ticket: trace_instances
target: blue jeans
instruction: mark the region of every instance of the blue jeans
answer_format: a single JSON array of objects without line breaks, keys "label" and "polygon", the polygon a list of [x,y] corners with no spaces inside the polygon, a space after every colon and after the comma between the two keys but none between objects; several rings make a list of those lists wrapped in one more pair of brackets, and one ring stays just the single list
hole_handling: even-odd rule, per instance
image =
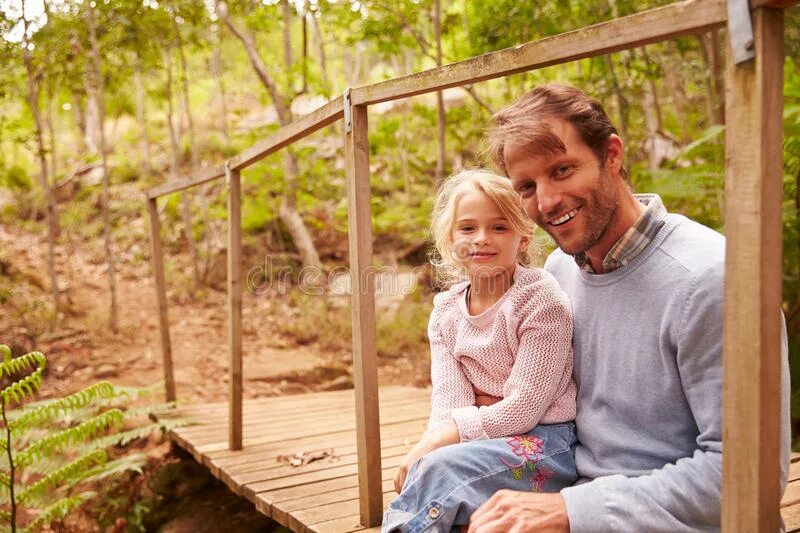
[{"label": "blue jeans", "polygon": [[560,424],[538,425],[525,435],[469,442],[442,447],[421,458],[410,468],[401,493],[390,505],[383,518],[382,532],[449,532],[452,528],[468,524],[471,514],[498,490],[505,489],[542,492],[556,492],[575,483],[577,476],[574,457],[576,434],[574,422]]}]

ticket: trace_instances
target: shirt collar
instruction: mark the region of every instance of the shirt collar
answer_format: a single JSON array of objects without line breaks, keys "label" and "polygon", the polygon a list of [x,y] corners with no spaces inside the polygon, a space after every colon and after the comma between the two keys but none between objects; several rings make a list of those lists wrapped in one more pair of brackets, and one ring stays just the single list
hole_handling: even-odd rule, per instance
[{"label": "shirt collar", "polygon": [[[655,194],[635,194],[635,198],[646,207],[634,223],[612,247],[603,260],[603,270],[607,273],[624,266],[640,254],[653,240],[663,225],[667,212],[659,195]],[[588,260],[584,251],[575,255],[574,258],[579,268],[590,273],[595,273]]]}]

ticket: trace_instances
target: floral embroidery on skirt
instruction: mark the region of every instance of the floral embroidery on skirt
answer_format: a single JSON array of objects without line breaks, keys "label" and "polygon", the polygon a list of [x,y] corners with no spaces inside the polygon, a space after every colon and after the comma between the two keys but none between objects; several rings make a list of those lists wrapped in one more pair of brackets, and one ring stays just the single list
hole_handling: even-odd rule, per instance
[{"label": "floral embroidery on skirt", "polygon": [[501,461],[510,468],[514,479],[518,480],[522,479],[523,473],[528,470],[533,473],[532,490],[538,492],[543,490],[545,482],[553,475],[552,471],[543,465],[539,465],[539,460],[544,450],[544,441],[538,437],[527,435],[510,437],[506,442],[511,447],[512,451],[519,459],[519,463],[510,463],[501,457]]}]

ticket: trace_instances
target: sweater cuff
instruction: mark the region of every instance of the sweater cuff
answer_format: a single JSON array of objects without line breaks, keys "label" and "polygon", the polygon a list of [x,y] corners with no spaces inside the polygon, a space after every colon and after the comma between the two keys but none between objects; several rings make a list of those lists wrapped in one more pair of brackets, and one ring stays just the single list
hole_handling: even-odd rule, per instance
[{"label": "sweater cuff", "polygon": [[562,489],[560,493],[564,500],[567,510],[570,533],[582,533],[603,532],[612,530],[609,524],[601,487],[594,483],[589,482]]},{"label": "sweater cuff", "polygon": [[484,431],[478,407],[474,406],[469,406],[452,409],[451,416],[458,429],[461,440],[461,442],[465,442],[488,439],[489,437]]}]

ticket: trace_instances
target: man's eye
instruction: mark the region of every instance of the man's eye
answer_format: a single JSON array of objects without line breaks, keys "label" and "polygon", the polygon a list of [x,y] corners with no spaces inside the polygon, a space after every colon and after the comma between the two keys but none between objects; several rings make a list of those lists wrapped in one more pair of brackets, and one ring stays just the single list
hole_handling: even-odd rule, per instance
[{"label": "man's eye", "polygon": [[524,182],[519,185],[517,191],[518,189],[518,194],[523,195],[521,196],[529,195],[535,192],[536,188],[536,184],[532,181],[527,181],[529,182]]},{"label": "man's eye", "polygon": [[558,177],[563,177],[567,175],[571,172],[573,166],[569,165],[561,165],[555,169],[554,174]]}]

